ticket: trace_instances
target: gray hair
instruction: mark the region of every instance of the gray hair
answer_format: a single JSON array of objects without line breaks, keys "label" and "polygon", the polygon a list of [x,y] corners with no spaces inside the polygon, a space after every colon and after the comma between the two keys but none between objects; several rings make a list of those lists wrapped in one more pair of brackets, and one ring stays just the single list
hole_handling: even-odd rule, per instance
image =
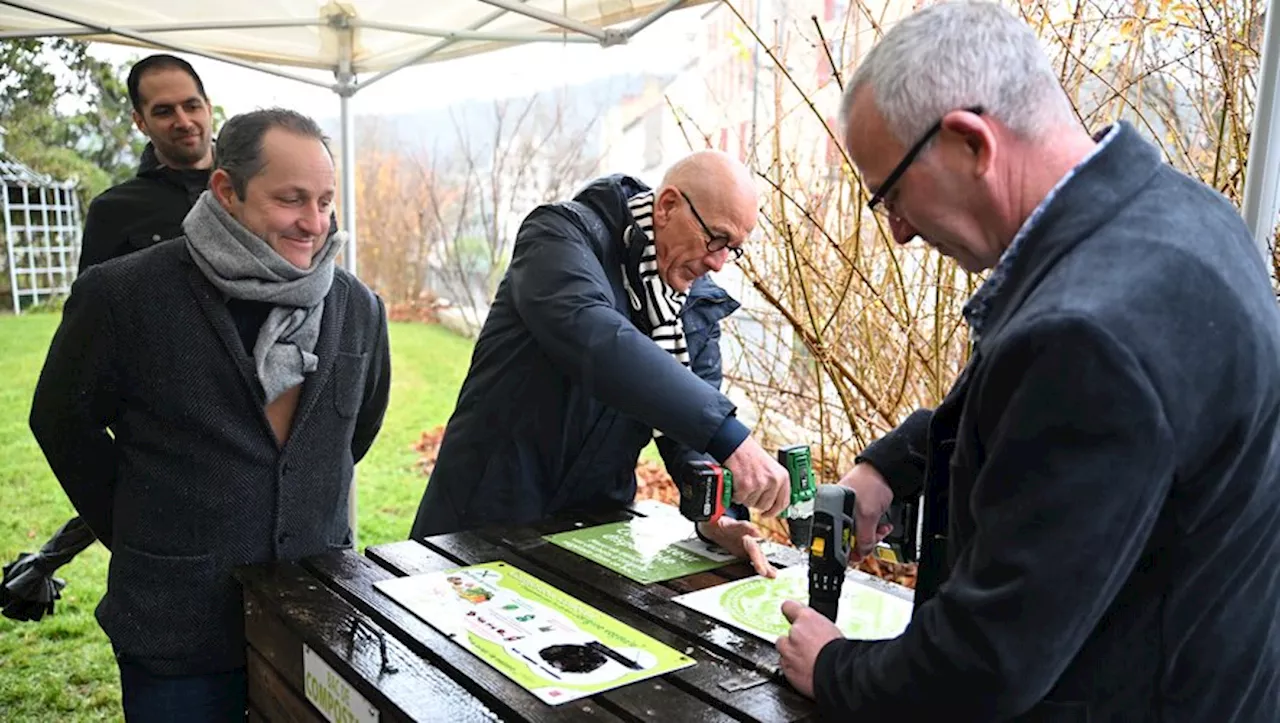
[{"label": "gray hair", "polygon": [[265,164],[262,154],[265,133],[275,127],[305,138],[313,138],[321,142],[332,157],[332,153],[328,146],[329,139],[311,118],[295,111],[281,108],[270,108],[257,110],[234,116],[225,123],[217,139],[215,157],[215,168],[224,170],[228,175],[237,196],[243,200],[248,181],[262,171]]},{"label": "gray hair", "polygon": [[978,106],[1022,138],[1039,139],[1052,129],[1074,122],[1075,115],[1045,52],[1028,24],[992,2],[943,2],[908,16],[893,26],[867,55],[845,89],[840,108],[840,125],[846,132],[854,97],[863,86],[868,86],[890,132],[906,147],[914,143],[939,119],[953,110]]}]

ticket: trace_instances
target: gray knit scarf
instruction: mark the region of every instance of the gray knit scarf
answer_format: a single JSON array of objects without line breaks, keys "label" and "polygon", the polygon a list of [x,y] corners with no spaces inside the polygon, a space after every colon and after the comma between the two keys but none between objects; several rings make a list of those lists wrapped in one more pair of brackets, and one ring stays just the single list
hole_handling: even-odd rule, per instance
[{"label": "gray knit scarf", "polygon": [[260,329],[253,351],[256,372],[268,404],[305,380],[305,375],[316,370],[318,359],[314,353],[319,334],[325,299],[332,282],[336,256],[346,242],[346,232],[333,233],[325,242],[309,269],[299,269],[276,253],[269,245],[235,220],[208,191],[204,191],[184,220],[183,227],[191,257],[210,283],[228,297],[249,301],[268,302],[274,305]]}]

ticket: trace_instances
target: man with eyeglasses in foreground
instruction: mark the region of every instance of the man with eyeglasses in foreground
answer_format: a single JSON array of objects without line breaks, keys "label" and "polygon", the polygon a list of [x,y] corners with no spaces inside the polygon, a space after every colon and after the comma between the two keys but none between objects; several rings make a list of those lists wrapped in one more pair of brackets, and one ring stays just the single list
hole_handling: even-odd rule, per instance
[{"label": "man with eyeglasses in foreground", "polygon": [[500,524],[527,525],[565,511],[618,509],[632,503],[636,491],[635,468],[639,454],[652,438],[672,471],[689,459],[711,457],[725,465],[734,475],[735,518],[699,528],[701,535],[751,562],[763,574],[774,573],[755,542],[758,531],[746,520],[746,506],[776,516],[790,501],[789,475],[735,416],[735,406],[721,391],[720,322],[739,305],[705,275],[740,257],[758,218],[758,196],[751,173],[737,160],[717,151],[702,151],[674,163],[656,190],[625,174],[593,180],[570,201],[544,205],[531,212],[518,230],[511,263],[484,325],[410,534],[414,538]]},{"label": "man with eyeglasses in foreground", "polygon": [[872,49],[846,89],[842,111],[847,148],[900,244],[918,236],[971,271],[993,270],[965,309],[973,343],[970,362],[939,408],[916,413],[868,449],[842,482],[857,491],[857,557],[877,541],[876,521],[892,500],[924,492],[923,544],[913,619],[901,637],[885,641],[847,641],[823,616],[793,601],[782,606],[793,626],[777,643],[785,676],[832,720],[1125,722],[1228,721],[1258,723],[1280,720],[1280,315],[1261,256],[1235,209],[1215,191],[1176,171],[1126,122],[1091,137],[1082,129],[1036,37],[1026,25],[995,4],[937,4],[900,22]]}]

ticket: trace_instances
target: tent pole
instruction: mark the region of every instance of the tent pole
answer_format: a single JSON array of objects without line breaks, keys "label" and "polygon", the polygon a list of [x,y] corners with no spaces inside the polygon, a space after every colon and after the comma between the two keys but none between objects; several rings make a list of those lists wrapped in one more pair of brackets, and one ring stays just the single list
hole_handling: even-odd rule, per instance
[{"label": "tent pole", "polygon": [[[242,29],[247,30],[320,26],[326,24],[319,20],[306,20],[288,19],[284,20],[196,22],[190,23],[157,24],[130,26],[113,26],[109,29],[117,34],[124,32],[136,34],[181,32],[207,30],[229,30]],[[101,34],[101,31],[83,27],[64,27],[35,30],[8,31],[0,34],[0,39],[12,39],[49,36],[68,37]]]},{"label": "tent pole", "polygon": [[685,0],[669,0],[664,6],[655,10],[647,16],[638,20],[632,25],[623,31],[625,36],[630,39],[643,30],[672,11],[684,4]]},{"label": "tent pole", "polygon": [[[350,79],[343,80],[340,73],[338,91],[340,103],[341,129],[341,181],[342,229],[348,233],[347,245],[343,253],[348,271],[354,275],[357,271],[357,238],[356,234],[354,125],[353,114],[350,107],[353,90],[348,84]],[[349,492],[349,523],[352,539],[352,549],[359,552],[357,506],[358,499],[357,472],[353,469]]]},{"label": "tent pole", "polygon": [[344,253],[347,270],[357,276],[357,228],[355,192],[355,146],[354,115],[351,109],[351,99],[353,92],[348,88],[339,89],[341,128],[341,183],[342,229],[348,233],[347,247]]},{"label": "tent pole", "polygon": [[[444,39],[428,48],[421,53],[406,60],[394,67],[381,72],[359,85],[359,88],[363,88],[415,63],[420,62],[455,43],[457,39]],[[489,14],[467,27],[467,30],[476,31],[480,30],[492,22],[507,14],[506,10],[499,9]]]},{"label": "tent pole", "polygon": [[1271,244],[1280,207],[1280,114],[1276,107],[1280,100],[1276,85],[1280,84],[1280,21],[1273,9],[1266,12],[1265,27],[1261,51],[1254,117],[1244,191],[1242,214],[1270,268],[1271,264]]},{"label": "tent pole", "polygon": [[523,4],[522,0],[481,0],[479,1],[511,12],[538,20],[561,28],[588,36],[604,43],[609,37],[604,30],[565,16],[536,7]]},{"label": "tent pole", "polygon": [[[354,31],[347,16],[330,17],[330,24],[337,30],[340,55],[339,63],[335,73],[337,83],[335,90],[339,96],[341,135],[341,184],[342,228],[349,235],[344,253],[347,269],[353,276],[357,275],[357,215],[355,185],[356,177],[354,114],[351,107],[351,99],[358,88],[355,77],[353,61]],[[349,526],[352,538],[352,549],[358,552],[359,548],[357,472],[353,470],[349,491]]]}]

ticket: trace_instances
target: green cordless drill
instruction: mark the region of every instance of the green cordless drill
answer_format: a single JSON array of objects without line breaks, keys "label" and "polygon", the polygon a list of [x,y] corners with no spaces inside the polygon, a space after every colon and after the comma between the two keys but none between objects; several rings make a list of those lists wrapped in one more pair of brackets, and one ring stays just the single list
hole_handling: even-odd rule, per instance
[{"label": "green cordless drill", "polygon": [[[720,518],[731,504],[733,493],[732,472],[711,460],[696,460],[686,464],[676,480],[680,493],[680,510],[683,516],[695,522],[714,522]],[[808,547],[812,521],[815,490],[815,478],[812,470],[810,448],[806,445],[792,445],[778,450],[778,461],[788,472],[790,480],[790,503],[780,516],[788,520],[791,542],[798,547]]]}]

